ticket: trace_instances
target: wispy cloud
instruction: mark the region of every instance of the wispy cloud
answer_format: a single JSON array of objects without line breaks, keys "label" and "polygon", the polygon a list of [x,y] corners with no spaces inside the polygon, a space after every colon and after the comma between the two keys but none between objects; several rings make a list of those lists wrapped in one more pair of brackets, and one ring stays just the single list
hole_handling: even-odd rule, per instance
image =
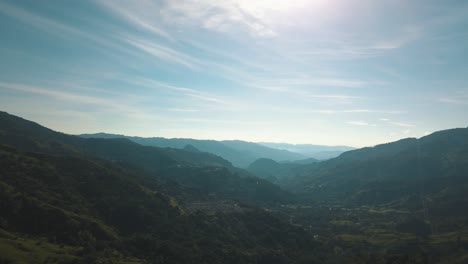
[{"label": "wispy cloud", "polygon": [[157,119],[155,116],[140,110],[140,109],[126,103],[129,100],[118,100],[117,98],[109,99],[105,99],[100,97],[85,95],[76,92],[62,91],[58,89],[54,89],[19,83],[10,83],[0,82],[0,88],[12,90],[25,93],[46,96],[55,100],[68,102],[73,105],[77,105],[81,106],[92,105],[95,109],[116,111],[119,113],[133,118],[153,120]]},{"label": "wispy cloud", "polygon": [[290,87],[286,86],[269,86],[259,85],[253,84],[249,85],[245,84],[249,87],[255,88],[271,92],[282,93],[288,96],[292,96],[302,101],[310,102],[333,103],[333,102],[341,104],[344,103],[351,103],[352,101],[365,99],[365,97],[355,95],[340,93],[326,93],[318,91],[311,91],[305,88],[299,88],[294,86]]},{"label": "wispy cloud", "polygon": [[159,36],[163,37],[171,41],[176,41],[167,31],[163,29],[157,24],[157,20],[158,14],[154,11],[159,9],[159,7],[153,3],[149,1],[110,1],[98,0],[96,1],[106,9],[118,17],[123,19],[138,28],[141,28]]},{"label": "wispy cloud", "polygon": [[302,95],[309,99],[335,99],[339,100],[358,99],[362,99],[363,97],[349,95],[343,94],[316,94],[304,92],[300,92]]},{"label": "wispy cloud", "polygon": [[363,121],[347,121],[346,124],[358,126],[376,126],[376,124],[371,124],[367,122]]},{"label": "wispy cloud", "polygon": [[330,36],[329,32],[318,32],[316,38],[305,43],[300,41],[294,42],[290,41],[286,41],[276,48],[277,52],[282,54],[291,60],[298,61],[350,61],[380,57],[384,57],[421,39],[423,35],[422,30],[418,27],[410,26],[392,34],[381,33],[369,35],[367,31],[354,34],[347,32],[338,32]]},{"label": "wispy cloud", "polygon": [[437,100],[440,102],[449,104],[460,105],[464,105],[468,104],[468,96],[464,97],[460,96],[459,97],[449,98],[441,98]]},{"label": "wispy cloud", "polygon": [[378,120],[385,122],[385,123],[400,127],[415,127],[415,125],[407,123],[400,122],[396,122],[391,120],[387,118],[381,118]]},{"label": "wispy cloud", "polygon": [[411,42],[416,40],[420,38],[423,33],[421,28],[417,26],[411,25],[412,26],[407,26],[402,29],[399,35],[390,39],[379,41],[373,45],[369,47],[369,49],[380,50],[391,50],[398,49],[406,45]]},{"label": "wispy cloud", "polygon": [[175,92],[179,95],[181,95],[199,100],[206,102],[214,103],[224,105],[233,105],[227,99],[218,97],[209,93],[200,91],[194,89],[170,84],[146,78],[133,78],[124,80],[124,81],[128,82],[127,83],[152,89],[167,89]]},{"label": "wispy cloud", "polygon": [[352,109],[350,110],[344,110],[341,112],[346,113],[368,113],[377,112],[372,110],[366,109]]},{"label": "wispy cloud", "polygon": [[72,34],[79,35],[88,39],[91,39],[95,41],[100,41],[99,39],[89,34],[85,34],[85,33],[74,28],[63,24],[48,18],[42,17],[38,15],[32,13],[21,8],[8,4],[4,2],[0,2],[0,12],[6,15],[14,18],[33,27],[38,28],[49,33],[54,34],[60,34],[65,37],[67,37],[62,34]]},{"label": "wispy cloud", "polygon": [[25,84],[0,82],[0,87],[7,89],[25,92],[29,93],[49,96],[60,100],[71,101],[79,103],[88,104],[92,104],[106,106],[113,106],[113,103],[107,100],[96,97],[83,95],[82,94],[66,92],[57,90],[54,90],[42,87],[37,86],[33,86]]},{"label": "wispy cloud", "polygon": [[160,13],[162,17],[167,23],[174,24],[187,24],[191,25],[195,24],[204,28],[221,32],[233,31],[237,31],[239,28],[248,32],[254,36],[265,37],[275,36],[277,34],[255,10],[249,10],[248,6],[243,5],[241,1],[234,1],[230,0],[226,1],[206,0],[183,0],[179,1],[167,1],[165,6],[161,9]]},{"label": "wispy cloud", "polygon": [[387,123],[402,127],[415,127],[415,125],[405,123],[397,122],[392,122],[390,121]]},{"label": "wispy cloud", "polygon": [[[413,127],[415,127],[415,125],[405,123],[397,122],[390,121],[389,119],[379,119],[379,120],[395,126],[408,128]],[[365,126],[377,126],[377,124],[373,124],[363,121],[349,121],[345,123],[352,125]],[[404,131],[412,131],[408,129]]]},{"label": "wispy cloud", "polygon": [[197,68],[195,59],[182,53],[170,48],[166,46],[159,45],[153,42],[150,42],[145,40],[127,37],[123,37],[122,40],[126,42],[136,48],[142,51],[159,59],[162,59],[173,63],[177,63],[186,67],[193,69]]},{"label": "wispy cloud", "polygon": [[175,112],[179,112],[190,113],[199,112],[199,110],[198,109],[184,108],[168,108],[167,111]]},{"label": "wispy cloud", "polygon": [[222,120],[218,119],[198,118],[184,118],[179,121],[187,122],[202,123],[227,124],[234,125],[244,125],[259,126],[263,126],[276,124],[279,122],[271,121],[256,121],[236,120],[225,120],[227,119]]},{"label": "wispy cloud", "polygon": [[335,94],[317,93],[305,91],[297,91],[291,93],[295,93],[298,98],[306,102],[324,104],[337,106],[343,104],[352,104],[354,101],[359,100],[365,99],[364,97],[345,94]]},{"label": "wispy cloud", "polygon": [[362,80],[346,79],[340,78],[328,78],[321,76],[316,77],[310,76],[305,77],[289,78],[276,78],[273,80],[258,80],[256,86],[259,87],[331,87],[354,88],[362,87],[368,84],[367,82]]},{"label": "wispy cloud", "polygon": [[96,49],[110,57],[116,57],[118,54],[128,56],[133,56],[136,54],[130,49],[128,49],[121,45],[109,35],[105,37],[94,32],[89,32],[67,24],[57,21],[53,19],[36,14],[22,8],[18,7],[2,2],[0,2],[0,13],[2,13],[32,27],[52,35],[57,36],[63,39],[72,39],[83,45],[85,45],[91,48]]},{"label": "wispy cloud", "polygon": [[[382,110],[364,109],[352,109],[348,110],[344,110],[340,112],[347,113],[370,113],[387,114],[402,114],[406,113],[405,111],[395,110]],[[384,119],[379,119],[382,120]]]}]

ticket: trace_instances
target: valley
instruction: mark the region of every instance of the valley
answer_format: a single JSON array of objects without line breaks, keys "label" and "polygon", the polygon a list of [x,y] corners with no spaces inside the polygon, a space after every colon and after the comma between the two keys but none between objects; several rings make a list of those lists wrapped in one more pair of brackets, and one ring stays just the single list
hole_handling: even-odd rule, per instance
[{"label": "valley", "polygon": [[336,158],[324,161],[284,162],[264,159],[244,170],[213,154],[196,150],[192,147],[178,149],[143,146],[123,138],[108,139],[70,136],[50,130],[37,124],[3,112],[0,116],[0,198],[0,241],[1,263],[98,263],[357,263],[465,263],[468,259],[468,215],[466,210],[468,183],[468,129],[457,129],[438,132],[420,139],[412,139],[346,152]]}]

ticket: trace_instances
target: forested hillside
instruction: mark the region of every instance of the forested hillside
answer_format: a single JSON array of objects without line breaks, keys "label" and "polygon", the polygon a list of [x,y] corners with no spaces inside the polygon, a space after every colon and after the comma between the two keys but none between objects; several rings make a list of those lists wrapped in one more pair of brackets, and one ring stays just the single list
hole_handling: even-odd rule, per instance
[{"label": "forested hillside", "polygon": [[410,139],[347,152],[336,158],[324,162],[308,161],[293,163],[280,163],[266,159],[257,160],[249,168],[250,172],[280,184],[286,191],[274,184],[235,167],[220,157],[200,151],[192,146],[179,149],[142,146],[126,139],[87,139],[56,132],[29,121],[1,112],[0,122],[0,263],[354,263],[465,263],[468,259],[468,216],[466,212],[468,187],[468,129],[456,129],[438,132],[420,139]]},{"label": "forested hillside", "polygon": [[349,203],[361,205],[373,205],[386,203],[409,198],[414,196],[423,197],[429,197],[441,192],[445,192],[453,188],[459,188],[468,183],[468,128],[462,128],[437,132],[419,139],[406,139],[395,142],[347,152],[334,159],[319,163],[303,166],[300,174],[286,179],[283,183],[295,192],[323,199],[333,199]]},{"label": "forested hillside", "polygon": [[[254,205],[257,201],[272,203],[289,198],[288,194],[267,182],[247,176],[236,175],[224,167],[196,165],[192,162],[186,163],[165,154],[167,150],[140,146],[127,140],[87,140],[54,132],[28,121],[3,113],[0,122],[1,145],[0,200],[1,222],[0,250],[2,263],[102,263],[140,263],[147,261],[154,263],[277,263],[295,262],[301,259],[316,259],[316,254],[299,254],[299,252],[314,251],[320,244],[301,228],[293,226]],[[220,199],[225,199],[224,206],[218,206]],[[195,209],[201,202],[206,206]],[[243,200],[252,205],[242,204]]]}]

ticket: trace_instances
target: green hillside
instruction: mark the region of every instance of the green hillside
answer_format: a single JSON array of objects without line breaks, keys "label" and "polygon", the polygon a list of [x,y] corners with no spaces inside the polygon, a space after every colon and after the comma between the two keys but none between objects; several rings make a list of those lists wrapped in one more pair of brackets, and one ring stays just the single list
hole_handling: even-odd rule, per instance
[{"label": "green hillside", "polygon": [[[1,170],[0,175],[0,260],[4,263],[243,263],[288,263],[317,256],[299,254],[299,252],[314,251],[319,245],[311,235],[262,209],[239,203],[234,200],[253,201],[267,199],[274,202],[278,192],[286,194],[277,187],[249,176],[237,176],[224,167],[208,167],[188,165],[171,158],[161,149],[140,146],[127,140],[87,140],[57,133],[25,120],[2,113],[0,159]],[[192,210],[197,200],[209,206],[198,210]],[[225,208],[217,208],[217,200],[236,199],[225,203]],[[180,185],[174,182],[189,182],[190,186]],[[25,140],[33,146],[22,144]],[[225,189],[219,190],[219,183]]]},{"label": "green hillside", "polygon": [[179,149],[143,146],[126,139],[87,139],[56,132],[29,121],[1,112],[0,120],[0,263],[349,263],[353,264],[370,263],[465,263],[468,258],[468,215],[466,210],[468,203],[468,129],[456,129],[438,132],[420,139],[410,139],[347,152],[334,159],[321,162],[309,161],[282,164],[268,159],[259,159],[248,168],[250,172],[280,184],[282,188],[266,180],[255,177],[248,172],[234,167],[224,159],[189,146]]},{"label": "green hillside", "polygon": [[293,199],[292,195],[265,180],[257,178],[242,170],[234,167],[227,161],[212,154],[178,149],[143,146],[123,138],[101,139],[93,138],[85,139],[56,132],[29,121],[4,113],[0,113],[0,143],[26,151],[57,155],[70,155],[100,158],[112,162],[116,166],[138,170],[164,181],[173,181],[198,191],[208,188],[214,199],[227,196],[232,199],[236,199],[253,204],[286,201]]}]

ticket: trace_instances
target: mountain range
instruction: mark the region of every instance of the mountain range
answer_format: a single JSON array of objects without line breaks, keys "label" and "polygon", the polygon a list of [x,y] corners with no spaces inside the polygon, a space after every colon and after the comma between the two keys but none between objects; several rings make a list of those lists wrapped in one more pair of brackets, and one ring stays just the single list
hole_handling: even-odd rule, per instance
[{"label": "mountain range", "polygon": [[[0,263],[354,263],[467,263],[468,257],[468,195],[468,127],[440,131],[418,139],[410,138],[371,147],[347,151],[334,158],[323,161],[308,159],[288,162],[256,157],[245,170],[237,167],[226,159],[201,149],[195,140],[156,139],[178,147],[143,145],[122,136],[73,136],[54,131],[35,123],[0,111],[0,237]],[[230,141],[202,141],[207,144],[232,149],[238,148],[255,153],[270,148],[246,142]],[[281,155],[296,155],[283,150]]]},{"label": "mountain range", "polygon": [[354,150],[355,148],[348,146],[328,146],[324,145],[302,144],[275,143],[267,142],[259,142],[259,144],[269,147],[273,148],[286,150],[292,152],[301,154],[308,157],[320,160],[324,160],[337,157],[342,153],[350,150]]},{"label": "mountain range", "polygon": [[[7,114],[2,112],[1,117],[2,127],[0,137],[0,144],[14,147],[21,151],[36,152],[54,155],[84,155],[106,160],[121,166],[136,168],[161,180],[178,181],[181,185],[196,186],[201,186],[212,194],[227,195],[237,191],[243,191],[234,195],[236,199],[245,200],[255,195],[255,203],[261,201],[262,190],[273,195],[278,195],[277,198],[291,196],[274,185],[267,181],[256,178],[246,171],[235,167],[229,162],[220,157],[209,153],[183,149],[143,146],[124,138],[112,138],[108,139],[96,138],[85,138],[68,135],[56,132],[31,122]],[[277,200],[275,198],[269,197],[263,201]],[[194,178],[187,175],[198,175],[202,175]],[[200,183],[196,181],[210,181]]]},{"label": "mountain range", "polygon": [[286,263],[292,260],[315,258],[309,254],[300,256],[296,250],[315,249],[320,245],[311,236],[259,207],[268,204],[283,203],[293,200],[293,195],[266,181],[252,176],[219,157],[199,151],[143,146],[126,139],[87,139],[56,132],[24,119],[0,112],[0,235],[0,263],[111,263],[269,263],[273,262]]},{"label": "mountain range", "polygon": [[336,158],[321,162],[303,166],[301,172],[284,180],[284,186],[295,192],[323,198],[323,195],[334,199],[352,201],[361,204],[373,204],[386,203],[416,195],[424,199],[455,189],[459,189],[468,182],[468,128],[457,128],[434,133],[419,139],[411,138],[404,139],[394,142],[346,152]]},{"label": "mountain range", "polygon": [[150,146],[154,146],[164,148],[171,148],[182,149],[187,146],[191,146],[201,151],[211,153],[221,157],[231,162],[235,167],[246,168],[257,159],[262,158],[266,158],[274,160],[278,162],[302,160],[309,158],[322,159],[326,159],[337,156],[347,150],[354,149],[350,147],[332,147],[316,145],[298,145],[297,152],[288,150],[284,147],[287,144],[281,144],[268,146],[268,143],[256,143],[237,140],[226,140],[222,141],[208,140],[201,140],[186,138],[171,138],[171,139],[159,137],[145,138],[103,133],[95,134],[83,134],[79,137],[88,138],[126,138],[141,145]]}]

